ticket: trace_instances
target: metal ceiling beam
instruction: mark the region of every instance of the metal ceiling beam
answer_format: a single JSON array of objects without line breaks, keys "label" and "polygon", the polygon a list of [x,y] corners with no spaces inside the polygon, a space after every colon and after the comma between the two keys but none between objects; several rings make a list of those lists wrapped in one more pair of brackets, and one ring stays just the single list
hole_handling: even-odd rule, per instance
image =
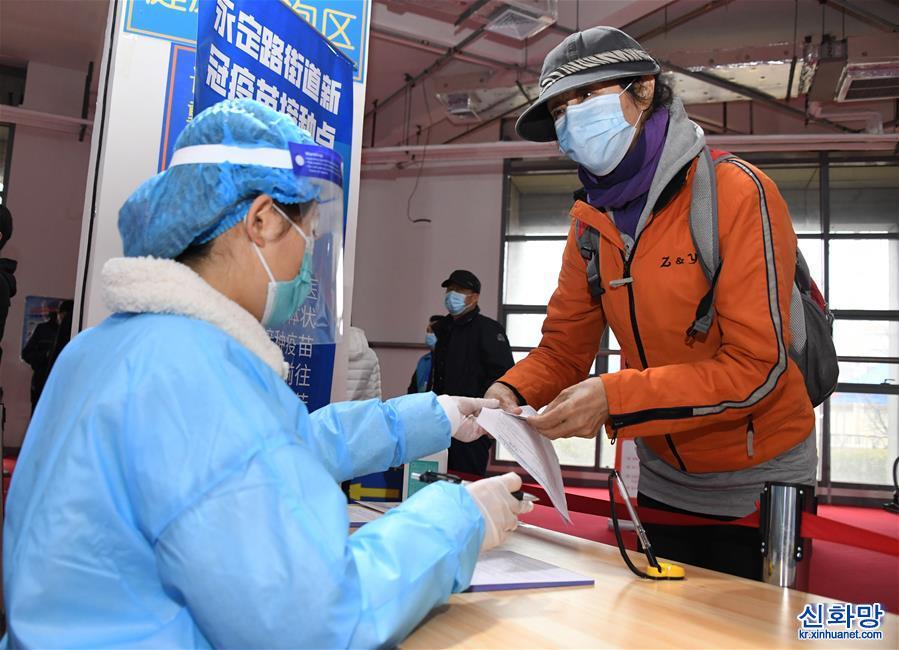
[{"label": "metal ceiling beam", "polygon": [[794,117],[823,125],[838,131],[853,133],[858,131],[824,118],[819,118],[808,114],[803,110],[793,107],[762,91],[730,81],[706,72],[690,70],[668,61],[659,60],[662,67],[677,73],[697,79],[741,95],[759,103]]},{"label": "metal ceiling beam", "polygon": [[[444,54],[447,50],[447,46],[427,40],[411,37],[379,27],[371,27],[371,34],[380,40],[397,44],[435,54]],[[513,63],[471,53],[456,52],[453,56],[457,60],[498,69],[502,69],[539,74],[538,72]]]},{"label": "metal ceiling beam", "polygon": [[868,10],[845,0],[824,0],[825,3],[833,8],[844,11],[849,16],[885,31],[893,33],[899,32],[899,26],[884,18],[875,14]]},{"label": "metal ceiling beam", "polygon": [[669,31],[719,8],[730,4],[734,0],[712,0],[699,7],[680,16],[661,26],[639,35],[633,35],[634,39],[641,43],[654,37]]},{"label": "metal ceiling beam", "polygon": [[475,0],[457,19],[453,25],[457,27],[492,0]]},{"label": "metal ceiling beam", "polygon": [[474,30],[457,44],[449,48],[434,61],[417,75],[408,79],[402,86],[385,98],[377,100],[377,108],[372,108],[364,114],[367,118],[377,110],[379,110],[399,97],[409,88],[413,87],[426,79],[452,60],[457,53],[463,53],[464,48],[481,37],[485,31],[485,27],[482,26]]}]

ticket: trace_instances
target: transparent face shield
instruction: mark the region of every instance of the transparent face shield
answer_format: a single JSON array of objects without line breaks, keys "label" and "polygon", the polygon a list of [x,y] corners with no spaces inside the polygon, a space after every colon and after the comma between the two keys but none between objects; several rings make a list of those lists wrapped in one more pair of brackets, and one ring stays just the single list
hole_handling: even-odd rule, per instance
[{"label": "transparent face shield", "polygon": [[313,345],[335,344],[342,334],[343,280],[343,232],[344,214],[342,160],[336,152],[321,146],[289,143],[291,159],[299,196],[312,194],[316,196],[315,202],[300,224],[301,228],[314,239],[311,263],[312,279],[308,296],[282,329],[288,329]]}]

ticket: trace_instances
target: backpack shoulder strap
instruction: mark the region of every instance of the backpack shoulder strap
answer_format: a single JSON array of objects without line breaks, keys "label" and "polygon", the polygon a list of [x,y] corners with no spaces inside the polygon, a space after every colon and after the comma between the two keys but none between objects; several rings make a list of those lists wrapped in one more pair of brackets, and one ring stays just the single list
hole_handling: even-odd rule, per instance
[{"label": "backpack shoulder strap", "polygon": [[691,201],[689,217],[690,231],[703,273],[710,284],[719,264],[717,197],[714,163],[708,147],[704,147],[698,157],[691,190]]},{"label": "backpack shoulder strap", "polygon": [[[721,162],[741,162],[737,156],[723,150],[710,150],[706,146],[699,157],[692,189],[690,217],[690,230],[704,274],[709,282],[710,288],[701,300],[697,308],[694,322],[686,332],[689,337],[707,333],[714,318],[714,295],[718,277],[723,262],[720,258],[716,180],[715,167]],[[744,164],[738,164],[740,168],[751,176],[755,176]]]},{"label": "backpack shoulder strap", "polygon": [[698,305],[693,322],[687,331],[687,335],[692,338],[699,334],[706,334],[710,329],[714,316],[714,295],[721,264],[719,248],[717,187],[714,167],[722,160],[731,155],[720,151],[711,152],[708,147],[704,147],[698,158],[691,190],[691,201],[689,221],[691,235],[701,267],[710,287]]},{"label": "backpack shoulder strap", "polygon": [[600,255],[599,234],[595,229],[577,219],[575,223],[576,233],[576,242],[581,255],[587,266],[586,270],[588,286],[592,298],[598,298],[605,292],[601,284],[600,271]]}]

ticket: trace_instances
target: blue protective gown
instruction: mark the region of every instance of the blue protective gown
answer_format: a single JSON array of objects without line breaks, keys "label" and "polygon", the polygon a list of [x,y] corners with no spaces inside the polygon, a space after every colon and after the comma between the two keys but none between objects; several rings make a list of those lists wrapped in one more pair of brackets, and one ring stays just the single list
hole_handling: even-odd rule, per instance
[{"label": "blue protective gown", "polygon": [[430,486],[393,511],[348,538],[347,508],[338,481],[387,468],[448,447],[451,427],[432,392],[383,402],[373,401],[336,404],[310,414],[285,383],[253,353],[214,325],[182,316],[118,314],[76,338],[58,360],[30,426],[11,487],[4,531],[4,593],[9,622],[7,644],[16,647],[360,647],[399,643],[433,607],[468,586],[483,536],[483,518],[463,487],[442,483]]}]

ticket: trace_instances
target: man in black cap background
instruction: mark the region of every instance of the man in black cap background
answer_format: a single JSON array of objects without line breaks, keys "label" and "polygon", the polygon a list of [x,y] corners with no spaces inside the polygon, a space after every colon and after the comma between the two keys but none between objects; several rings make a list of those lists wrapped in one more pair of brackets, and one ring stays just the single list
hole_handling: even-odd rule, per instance
[{"label": "man in black cap background", "polygon": [[[432,389],[435,393],[474,397],[482,397],[489,386],[515,364],[504,328],[496,321],[481,314],[478,305],[481,283],[474,274],[466,270],[456,270],[440,285],[446,289],[445,303],[449,314],[431,325],[437,339],[432,358]],[[453,440],[449,451],[448,470],[485,476],[492,439],[484,436],[474,442],[464,443]]]},{"label": "man in black cap background", "polygon": [[[16,294],[17,286],[14,274],[17,267],[17,261],[5,257],[0,259],[0,341],[2,339],[10,306],[10,299]],[[1,250],[12,236],[13,225],[11,213],[6,206],[0,205],[0,248]],[[2,349],[0,349],[0,359],[2,359]]]}]

